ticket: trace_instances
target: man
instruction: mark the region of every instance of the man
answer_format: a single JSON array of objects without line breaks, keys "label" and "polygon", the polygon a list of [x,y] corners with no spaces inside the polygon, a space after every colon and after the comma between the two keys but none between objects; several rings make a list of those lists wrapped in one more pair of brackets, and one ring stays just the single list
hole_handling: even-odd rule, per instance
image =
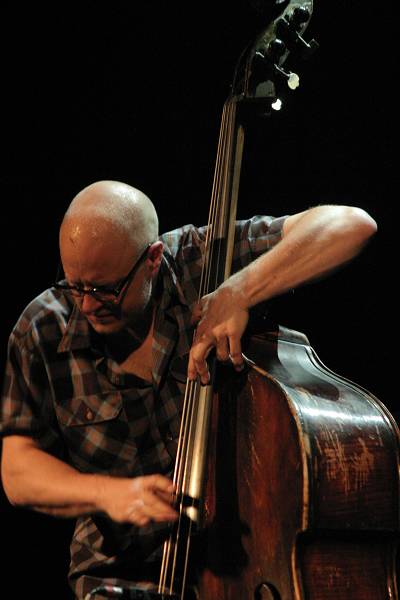
[{"label": "man", "polygon": [[[237,223],[233,265],[236,272],[215,291],[198,301],[197,296],[206,230],[189,225],[159,237],[157,216],[153,204],[142,192],[120,182],[102,181],[88,186],[75,197],[66,213],[60,231],[60,248],[64,279],[38,297],[23,312],[10,337],[0,431],[3,437],[2,476],[5,491],[11,503],[58,516],[78,518],[71,546],[70,583],[79,599],[104,582],[122,585],[139,581],[155,581],[166,524],[176,519],[171,478],[179,431],[179,413],[187,375],[207,384],[209,376],[206,358],[215,346],[218,359],[232,362],[235,369],[242,369],[241,337],[247,325],[249,308],[330,271],[354,257],[377,229],[374,220],[361,209],[341,206],[319,206],[286,218],[258,217]],[[198,325],[192,346],[194,322]]]}]

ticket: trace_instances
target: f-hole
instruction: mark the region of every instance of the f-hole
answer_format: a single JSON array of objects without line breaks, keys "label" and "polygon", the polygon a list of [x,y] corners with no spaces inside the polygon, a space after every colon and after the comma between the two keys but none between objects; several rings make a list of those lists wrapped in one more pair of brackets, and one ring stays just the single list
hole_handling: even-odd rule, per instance
[{"label": "f-hole", "polygon": [[254,596],[254,600],[281,600],[281,596],[276,588],[272,584],[264,582],[256,588]]}]

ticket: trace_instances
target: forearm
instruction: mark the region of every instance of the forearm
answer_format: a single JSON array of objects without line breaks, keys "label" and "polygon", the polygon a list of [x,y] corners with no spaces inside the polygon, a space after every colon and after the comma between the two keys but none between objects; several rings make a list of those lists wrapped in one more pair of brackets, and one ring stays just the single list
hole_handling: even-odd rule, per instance
[{"label": "forearm", "polygon": [[228,278],[217,290],[203,297],[193,313],[193,321],[198,323],[194,340],[189,357],[188,376],[193,381],[198,375],[204,385],[211,380],[206,359],[211,349],[215,346],[218,359],[224,361],[230,359],[236,368],[240,369],[243,362],[240,339],[248,323],[249,308],[307,282],[322,276],[352,259],[362,248],[376,230],[376,222],[364,211],[358,208],[339,206],[320,206],[292,216],[285,221],[283,239],[273,248],[237,273]]},{"label": "forearm", "polygon": [[92,514],[95,512],[92,505],[78,504],[77,505],[63,506],[50,506],[46,505],[40,506],[32,506],[28,505],[27,507],[33,510],[33,511],[42,513],[51,516],[63,518],[75,518],[84,515],[88,514]]},{"label": "forearm", "polygon": [[99,474],[82,474],[67,464],[43,451],[32,438],[19,436],[9,436],[3,440],[2,475],[4,489],[8,498],[12,504],[31,508],[37,511],[56,516],[73,517],[86,514],[101,513],[105,514],[114,521],[142,526],[147,524],[151,521],[164,522],[175,520],[177,515],[173,507],[173,485],[169,479],[158,474],[135,477],[116,477]]},{"label": "forearm", "polygon": [[349,207],[324,206],[311,209],[297,216],[294,224],[288,230],[281,242],[270,251],[262,256],[231,278],[230,284],[237,284],[242,290],[244,306],[250,307],[328,273],[356,256],[376,229],[376,225],[372,218],[360,209]]},{"label": "forearm", "polygon": [[[7,456],[7,447],[3,448],[2,476],[4,489],[9,500],[13,505],[31,508],[35,510],[56,516],[73,517],[99,511],[98,501],[102,475],[83,474],[67,464],[40,449],[33,443],[24,444],[23,453],[13,452],[12,458]],[[24,443],[24,439],[10,441],[16,445]]]}]

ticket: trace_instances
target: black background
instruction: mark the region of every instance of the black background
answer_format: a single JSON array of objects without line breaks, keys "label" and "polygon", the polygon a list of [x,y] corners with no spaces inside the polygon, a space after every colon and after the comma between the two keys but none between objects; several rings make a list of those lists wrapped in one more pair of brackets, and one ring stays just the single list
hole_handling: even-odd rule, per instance
[{"label": "black background", "polygon": [[[195,3],[148,1],[98,3],[81,0],[44,7],[11,3],[3,13],[1,44],[2,166],[2,250],[3,292],[1,361],[4,365],[6,344],[10,329],[28,301],[52,282],[58,261],[57,234],[61,218],[72,197],[85,186],[98,179],[117,179],[141,188],[157,205],[162,231],[190,222],[201,226],[207,219],[220,117],[239,53],[268,22],[260,3],[243,0]],[[331,276],[272,302],[271,311],[276,321],[305,333],[326,366],[369,389],[397,414],[393,383],[396,361],[391,346],[397,314],[394,287],[397,279],[395,217],[394,129],[397,110],[394,17],[390,3],[339,0],[317,3],[306,37],[316,37],[321,49],[300,68],[301,84],[273,120],[260,120],[247,132],[238,211],[240,218],[259,213],[278,215],[294,213],[319,203],[355,204],[367,210],[378,221],[379,233],[358,258]],[[65,576],[68,560],[68,539],[72,523],[11,508],[3,497],[1,504],[3,584],[12,586],[16,599],[30,592],[44,598],[67,598]]]}]

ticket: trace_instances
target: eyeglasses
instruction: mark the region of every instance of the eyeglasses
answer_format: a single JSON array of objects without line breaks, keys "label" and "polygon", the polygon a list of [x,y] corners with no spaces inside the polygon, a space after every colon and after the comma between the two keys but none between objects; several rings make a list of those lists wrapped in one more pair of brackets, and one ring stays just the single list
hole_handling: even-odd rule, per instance
[{"label": "eyeglasses", "polygon": [[63,271],[61,263],[59,265],[56,278],[56,282],[53,284],[56,289],[59,289],[75,298],[82,298],[86,295],[90,295],[100,302],[117,304],[118,298],[125,287],[129,284],[141,262],[147,255],[147,253],[153,242],[148,244],[140,255],[127,275],[114,287],[103,286],[85,287],[78,285],[71,285],[66,282],[65,279],[60,280],[60,276]]}]

